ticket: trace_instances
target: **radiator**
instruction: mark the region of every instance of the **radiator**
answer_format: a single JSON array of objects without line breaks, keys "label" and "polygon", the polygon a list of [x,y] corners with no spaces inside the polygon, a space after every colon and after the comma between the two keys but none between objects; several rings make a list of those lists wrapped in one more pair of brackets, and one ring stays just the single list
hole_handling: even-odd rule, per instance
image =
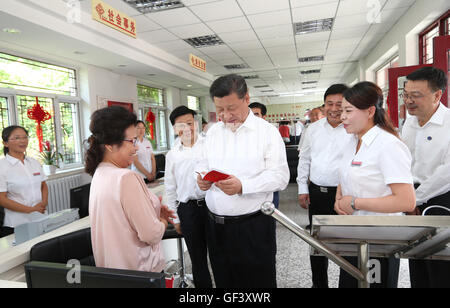
[{"label": "radiator", "polygon": [[56,179],[47,181],[48,189],[49,190],[48,199],[47,214],[51,214],[62,210],[70,208],[70,189],[81,186],[81,174],[75,175]]}]

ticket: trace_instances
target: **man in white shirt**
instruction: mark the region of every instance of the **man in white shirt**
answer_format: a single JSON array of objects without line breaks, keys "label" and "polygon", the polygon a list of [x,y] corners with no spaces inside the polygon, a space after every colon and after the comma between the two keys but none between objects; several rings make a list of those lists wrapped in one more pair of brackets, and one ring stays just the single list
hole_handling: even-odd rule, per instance
[{"label": "man in white shirt", "polygon": [[299,144],[301,135],[304,129],[304,126],[300,120],[294,120],[295,134],[295,143],[293,144]]},{"label": "man in white shirt", "polygon": [[[425,215],[450,215],[450,110],[442,104],[440,100],[447,85],[447,76],[442,70],[432,67],[424,67],[408,75],[403,94],[403,98],[408,112],[411,116],[405,121],[402,131],[402,138],[410,150],[413,158],[412,170],[416,191],[416,210],[415,214],[420,215],[428,207],[437,205],[441,207],[428,210]],[[433,288],[450,287],[450,261],[436,261],[410,260],[411,287],[429,287]]]},{"label": "man in white shirt", "polygon": [[[298,200],[301,207],[308,209],[310,224],[312,224],[312,215],[336,215],[334,208],[336,189],[339,183],[338,171],[343,152],[344,147],[349,144],[352,136],[348,134],[341,123],[341,106],[343,97],[343,93],[348,87],[342,84],[335,84],[328,88],[324,95],[325,106],[324,111],[326,117],[319,120],[309,125],[306,131],[299,154],[298,175],[297,179],[298,187]],[[313,285],[314,288],[328,288],[328,277],[327,273],[328,261],[326,257],[311,256],[311,265]]]},{"label": "man in white shirt", "polygon": [[209,129],[206,138],[204,160],[197,169],[201,172],[217,169],[230,176],[215,183],[203,180],[199,174],[197,181],[199,188],[205,191],[209,218],[207,226],[208,245],[211,263],[217,288],[231,287],[276,288],[276,268],[275,264],[276,248],[275,225],[274,219],[261,213],[260,208],[263,203],[273,199],[273,192],[284,190],[289,182],[289,172],[284,144],[278,131],[274,126],[253,114],[249,108],[249,94],[244,77],[232,74],[221,77],[214,81],[210,88],[210,95],[215,104],[217,113],[221,121],[217,123]]},{"label": "man in white shirt", "polygon": [[176,213],[178,217],[174,219],[175,228],[178,233],[184,235],[185,241],[191,258],[194,283],[197,288],[212,288],[212,283],[211,276],[208,268],[207,257],[206,226],[206,206],[204,198],[205,193],[197,188],[195,175],[195,167],[203,151],[204,139],[198,132],[198,126],[195,118],[196,112],[185,106],[179,106],[172,111],[169,117],[175,132],[178,137],[173,148],[168,153],[166,157],[165,172],[164,180],[166,196],[166,200],[168,207]]}]

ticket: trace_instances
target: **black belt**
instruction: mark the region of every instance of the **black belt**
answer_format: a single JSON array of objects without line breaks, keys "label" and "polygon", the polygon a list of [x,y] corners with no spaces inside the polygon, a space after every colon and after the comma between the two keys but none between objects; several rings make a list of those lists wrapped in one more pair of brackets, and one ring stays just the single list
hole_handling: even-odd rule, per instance
[{"label": "black belt", "polygon": [[227,224],[239,222],[262,215],[262,212],[258,210],[258,211],[251,213],[243,215],[237,216],[223,216],[217,215],[208,210],[208,214],[211,219],[217,224]]},{"label": "black belt", "polygon": [[184,203],[185,202],[179,202],[179,204],[193,204],[199,206],[206,206],[206,204],[205,199],[197,199],[193,200],[188,200],[188,201]]},{"label": "black belt", "polygon": [[321,186],[317,185],[312,182],[310,182],[310,186],[318,190],[322,193],[336,193],[337,187],[333,186],[332,187],[326,186]]}]

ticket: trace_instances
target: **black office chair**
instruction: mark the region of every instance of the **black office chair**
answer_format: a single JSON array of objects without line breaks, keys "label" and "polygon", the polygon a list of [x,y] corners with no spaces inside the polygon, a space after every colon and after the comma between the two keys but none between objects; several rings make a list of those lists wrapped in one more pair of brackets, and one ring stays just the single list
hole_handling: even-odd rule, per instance
[{"label": "black office chair", "polygon": [[40,261],[66,264],[69,260],[74,259],[79,260],[81,265],[95,266],[95,261],[93,255],[91,240],[91,228],[86,228],[38,243],[31,248],[30,255],[30,261]]},{"label": "black office chair", "polygon": [[163,154],[157,154],[156,156],[155,154],[156,168],[156,179],[163,177],[164,177],[165,167],[165,155]]}]

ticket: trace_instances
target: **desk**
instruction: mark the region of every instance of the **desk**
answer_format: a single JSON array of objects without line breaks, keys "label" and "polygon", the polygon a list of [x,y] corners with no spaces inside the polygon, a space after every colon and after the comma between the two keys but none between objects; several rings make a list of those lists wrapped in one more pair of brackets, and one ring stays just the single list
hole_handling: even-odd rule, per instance
[{"label": "desk", "polygon": [[[23,285],[15,283],[8,284],[8,282],[25,282],[24,264],[29,261],[31,248],[36,244],[40,242],[66,234],[90,227],[90,222],[89,217],[85,217],[28,241],[15,246],[13,246],[14,234],[8,236],[0,239],[0,287],[19,287]],[[168,240],[163,242],[163,246],[166,256],[166,260],[174,259],[176,255],[176,240]],[[158,181],[159,186],[151,182],[149,190],[158,196],[164,196],[165,193],[164,188],[163,181]]]}]

